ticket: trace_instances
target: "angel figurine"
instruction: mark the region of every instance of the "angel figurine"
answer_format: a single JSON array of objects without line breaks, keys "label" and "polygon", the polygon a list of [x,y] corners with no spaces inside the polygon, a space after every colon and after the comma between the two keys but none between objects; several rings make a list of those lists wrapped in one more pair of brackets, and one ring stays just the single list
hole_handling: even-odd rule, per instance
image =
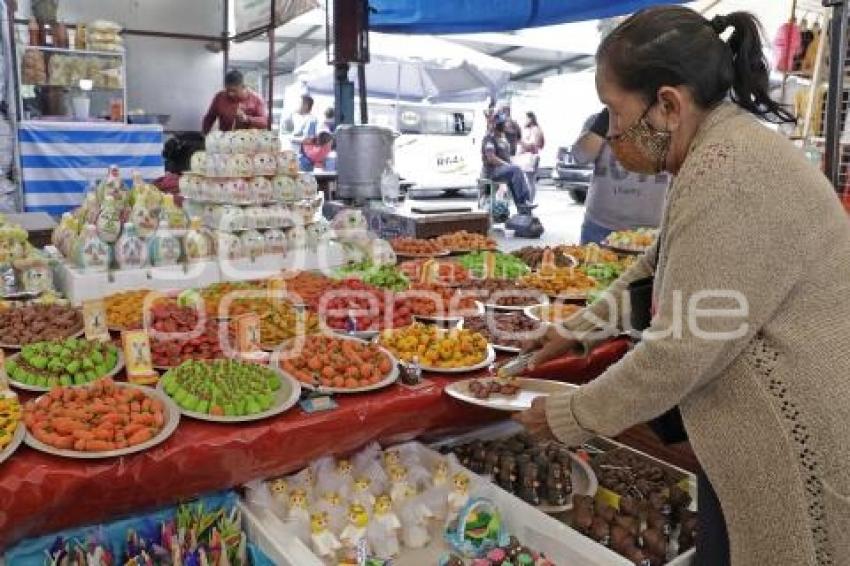
[{"label": "angel figurine", "polygon": [[432,511],[426,506],[418,495],[414,486],[408,486],[405,495],[406,499],[401,508],[400,512],[401,516],[403,541],[405,545],[411,548],[420,548],[426,546],[430,541],[429,520],[434,518]]},{"label": "angel figurine", "polygon": [[393,504],[391,498],[385,493],[376,498],[371,522],[368,531],[368,539],[374,555],[383,559],[391,559],[398,555],[399,549],[398,531],[401,527],[401,522],[393,510]]},{"label": "angel figurine", "polygon": [[350,499],[353,503],[357,503],[365,507],[368,511],[372,509],[375,503],[375,497],[372,492],[372,482],[370,478],[364,476],[360,476],[355,479],[353,483],[353,492]]},{"label": "angel figurine", "polygon": [[281,477],[282,478],[277,478],[269,482],[269,488],[273,501],[279,505],[281,510],[285,510],[288,503],[289,495],[289,488],[287,480]]},{"label": "angel figurine", "polygon": [[406,496],[407,489],[410,484],[408,480],[408,472],[407,468],[401,465],[395,465],[389,469],[389,475],[391,484],[390,493],[390,497],[395,504],[399,504]]},{"label": "angel figurine", "polygon": [[343,499],[339,493],[335,491],[328,491],[321,494],[319,498],[314,504],[315,509],[319,511],[323,511],[329,515],[329,524],[331,530],[338,533],[343,528],[343,524],[345,520],[344,505]]},{"label": "angel figurine", "polygon": [[448,495],[447,499],[448,507],[448,517],[449,521],[454,520],[458,515],[460,511],[469,501],[469,485],[470,481],[468,475],[463,472],[456,472],[452,478],[452,489]]},{"label": "angel figurine", "polygon": [[389,449],[383,452],[382,458],[385,469],[389,472],[392,468],[400,465],[401,464],[399,451],[396,449]]},{"label": "angel figurine", "polygon": [[322,558],[333,557],[342,546],[340,542],[332,532],[328,528],[329,521],[327,512],[314,512],[310,518],[310,525],[312,546],[315,553]]},{"label": "angel figurine", "polygon": [[436,463],[433,474],[433,487],[444,487],[448,485],[449,469],[449,465],[447,460],[441,457]]},{"label": "angel figurine", "polygon": [[289,494],[289,507],[287,515],[287,520],[293,524],[296,536],[301,539],[306,541],[308,528],[310,524],[310,515],[307,509],[307,499],[306,492],[300,488],[293,488]]},{"label": "angel figurine", "polygon": [[351,461],[347,459],[341,459],[336,462],[336,473],[341,477],[346,479],[350,479],[352,475],[353,466]]},{"label": "angel figurine", "polygon": [[349,506],[348,517],[348,523],[341,533],[340,537],[341,541],[345,548],[356,551],[360,546],[366,537],[367,528],[369,523],[369,517],[365,508],[361,505],[357,503],[353,503]]}]

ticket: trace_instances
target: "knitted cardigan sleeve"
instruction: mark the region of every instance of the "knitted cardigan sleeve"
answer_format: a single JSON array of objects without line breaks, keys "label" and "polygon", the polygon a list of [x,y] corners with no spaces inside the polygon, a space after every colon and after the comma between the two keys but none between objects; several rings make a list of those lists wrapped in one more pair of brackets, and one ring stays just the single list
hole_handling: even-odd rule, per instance
[{"label": "knitted cardigan sleeve", "polygon": [[657,241],[647,252],[639,257],[636,262],[619,277],[593,305],[578,312],[563,323],[564,328],[571,333],[572,337],[582,343],[587,351],[595,344],[605,339],[620,333],[623,328],[624,302],[630,283],[649,277],[654,274],[657,255]]},{"label": "knitted cardigan sleeve", "polygon": [[686,173],[687,162],[668,195],[670,201],[662,234],[660,271],[656,276],[657,311],[640,344],[597,379],[568,394],[547,398],[546,417],[555,436],[571,446],[597,434],[615,435],[635,424],[646,422],[672,408],[693,391],[720,375],[773,315],[801,275],[800,263],[788,260],[801,253],[786,226],[785,219],[761,213],[766,210],[777,211],[775,204],[768,206],[769,191],[756,189],[758,170],[748,163],[736,168],[732,149],[719,147],[690,156],[699,164]]}]

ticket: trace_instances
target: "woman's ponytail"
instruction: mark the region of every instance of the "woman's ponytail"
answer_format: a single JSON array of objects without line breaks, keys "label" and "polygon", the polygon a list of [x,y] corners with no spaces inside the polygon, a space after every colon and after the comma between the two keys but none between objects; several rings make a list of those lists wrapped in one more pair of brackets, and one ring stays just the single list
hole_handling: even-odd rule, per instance
[{"label": "woman's ponytail", "polygon": [[[644,9],[632,15],[602,41],[597,52],[597,61],[607,67],[623,89],[641,94],[648,104],[655,100],[659,87],[666,86],[689,86],[697,103],[704,108],[711,108],[728,98],[746,110],[766,120],[774,122],[795,122],[794,116],[769,96],[769,67],[764,57],[759,24],[755,17],[745,12],[735,12],[708,20],[692,9],[680,6],[658,6]],[[728,42],[721,37],[730,27],[732,32]]]},{"label": "woman's ponytail", "polygon": [[796,122],[795,117],[769,96],[769,68],[764,56],[760,25],[754,16],[746,12],[734,12],[724,16],[718,16],[711,21],[711,25],[718,34],[722,33],[726,27],[731,27],[733,31],[728,41],[732,56],[734,74],[730,94],[731,99],[741,107],[766,120],[774,122]]}]

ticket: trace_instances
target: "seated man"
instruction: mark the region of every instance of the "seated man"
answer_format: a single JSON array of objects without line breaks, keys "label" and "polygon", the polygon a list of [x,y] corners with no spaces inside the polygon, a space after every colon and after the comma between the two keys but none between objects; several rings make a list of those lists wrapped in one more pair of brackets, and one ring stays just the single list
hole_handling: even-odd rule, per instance
[{"label": "seated man", "polygon": [[529,204],[529,192],[525,175],[520,167],[511,163],[509,142],[505,135],[505,116],[497,113],[493,118],[492,127],[483,140],[482,144],[483,176],[495,182],[506,182],[515,204],[520,215],[528,215],[534,206]]}]

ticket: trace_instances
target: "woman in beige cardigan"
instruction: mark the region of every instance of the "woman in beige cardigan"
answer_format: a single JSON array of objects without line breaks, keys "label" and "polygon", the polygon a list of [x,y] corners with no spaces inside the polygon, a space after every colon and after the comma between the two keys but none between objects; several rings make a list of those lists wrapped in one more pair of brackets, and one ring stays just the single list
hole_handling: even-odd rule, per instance
[{"label": "woman in beige cardigan", "polygon": [[757,120],[787,121],[790,117],[767,96],[768,79],[756,22],[749,14],[735,13],[709,21],[685,7],[659,7],[637,13],[616,29],[598,48],[597,91],[611,113],[610,140],[621,163],[634,171],[650,174],[665,170],[673,174],[657,244],[613,286],[611,295],[568,321],[569,332],[548,332],[532,362],[538,364],[582,342],[593,341],[618,326],[628,283],[653,274],[653,318],[640,344],[593,382],[571,393],[538,402],[518,419],[533,433],[576,445],[594,435],[613,435],[679,406],[692,446],[719,497],[729,534],[731,563],[736,566],[824,566],[850,563],[850,225],[829,182],[789,142]]}]

